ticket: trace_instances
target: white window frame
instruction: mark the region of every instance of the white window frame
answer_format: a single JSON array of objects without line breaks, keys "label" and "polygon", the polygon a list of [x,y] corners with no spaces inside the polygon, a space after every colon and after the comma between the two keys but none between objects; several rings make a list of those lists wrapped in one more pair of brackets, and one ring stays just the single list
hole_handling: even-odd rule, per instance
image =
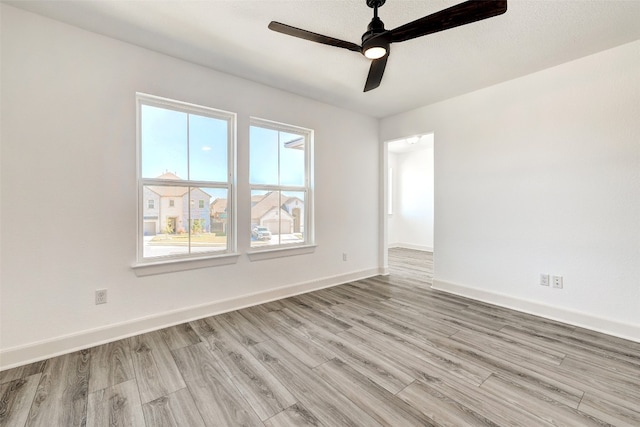
[{"label": "white window frame", "polygon": [[[137,262],[133,265],[138,275],[157,274],[207,266],[223,265],[235,262],[239,256],[236,252],[237,245],[236,238],[236,225],[235,207],[237,180],[235,156],[236,150],[236,129],[237,117],[235,113],[141,93],[136,93],[136,111],[137,135],[136,139],[137,153],[137,185],[138,189],[137,230]],[[228,121],[227,150],[227,182],[186,180],[176,181],[146,178],[142,178],[142,155],[141,112],[142,105],[146,105]],[[154,257],[144,257],[144,202],[143,194],[144,186],[159,185],[163,186],[221,188],[227,190],[227,249],[202,253],[202,252]],[[190,217],[187,224],[191,224]],[[212,259],[214,262],[205,262]],[[204,263],[193,261],[205,261]]]},{"label": "white window frame", "polygon": [[[272,245],[268,245],[260,247],[253,247],[249,244],[249,256],[251,260],[269,259],[277,256],[307,253],[315,247],[314,218],[313,177],[313,149],[314,131],[306,128],[281,123],[255,117],[250,117],[250,127],[259,127],[272,130],[302,135],[305,139],[305,186],[264,185],[251,183],[249,177],[249,184],[250,192],[256,190],[260,191],[301,192],[305,194],[303,223],[305,232],[303,242]],[[251,214],[248,219],[251,221]]]}]

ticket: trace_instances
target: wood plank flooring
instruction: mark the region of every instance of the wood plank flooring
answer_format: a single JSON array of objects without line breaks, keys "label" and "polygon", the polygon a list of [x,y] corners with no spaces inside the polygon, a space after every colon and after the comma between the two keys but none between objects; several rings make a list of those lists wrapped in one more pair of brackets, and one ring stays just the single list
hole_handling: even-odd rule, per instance
[{"label": "wood plank flooring", "polygon": [[0,427],[46,426],[263,426],[267,427],[316,426],[640,426],[640,344],[432,290],[432,257],[430,253],[392,248],[389,255],[391,275],[380,276],[184,324],[0,372]]}]

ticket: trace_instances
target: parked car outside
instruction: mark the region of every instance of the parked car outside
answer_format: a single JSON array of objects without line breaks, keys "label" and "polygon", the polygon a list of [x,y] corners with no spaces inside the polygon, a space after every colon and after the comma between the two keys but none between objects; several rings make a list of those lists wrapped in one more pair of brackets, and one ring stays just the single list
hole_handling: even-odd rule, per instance
[{"label": "parked car outside", "polygon": [[270,231],[269,231],[267,227],[259,226],[255,226],[252,231],[252,235],[255,239],[260,240],[270,240],[272,235]]}]

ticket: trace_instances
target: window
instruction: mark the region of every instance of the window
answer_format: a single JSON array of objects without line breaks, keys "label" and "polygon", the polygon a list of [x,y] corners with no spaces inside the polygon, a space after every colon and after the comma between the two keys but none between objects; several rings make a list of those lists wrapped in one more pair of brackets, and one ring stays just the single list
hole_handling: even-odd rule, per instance
[{"label": "window", "polygon": [[275,123],[252,118],[250,130],[250,176],[251,198],[251,248],[312,244],[311,185],[311,155],[312,131],[292,126]]},{"label": "window", "polygon": [[[235,114],[137,93],[138,144],[138,181],[140,200],[150,200],[147,205],[141,204],[139,215],[138,262],[156,262],[163,259],[199,257],[229,252],[234,249],[231,235],[233,217],[225,212],[232,204],[227,201],[232,197]],[[213,203],[218,200],[224,200],[225,213],[224,217],[214,212]],[[148,211],[157,206],[152,214]]]}]

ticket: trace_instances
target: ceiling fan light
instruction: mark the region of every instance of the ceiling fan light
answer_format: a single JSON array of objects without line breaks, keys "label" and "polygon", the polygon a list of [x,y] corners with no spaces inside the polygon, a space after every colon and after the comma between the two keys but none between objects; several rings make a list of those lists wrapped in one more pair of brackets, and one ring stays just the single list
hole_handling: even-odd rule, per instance
[{"label": "ceiling fan light", "polygon": [[379,46],[372,46],[374,47],[367,48],[364,52],[365,57],[369,58],[370,59],[377,59],[381,58],[385,56],[387,52],[386,48]]}]

